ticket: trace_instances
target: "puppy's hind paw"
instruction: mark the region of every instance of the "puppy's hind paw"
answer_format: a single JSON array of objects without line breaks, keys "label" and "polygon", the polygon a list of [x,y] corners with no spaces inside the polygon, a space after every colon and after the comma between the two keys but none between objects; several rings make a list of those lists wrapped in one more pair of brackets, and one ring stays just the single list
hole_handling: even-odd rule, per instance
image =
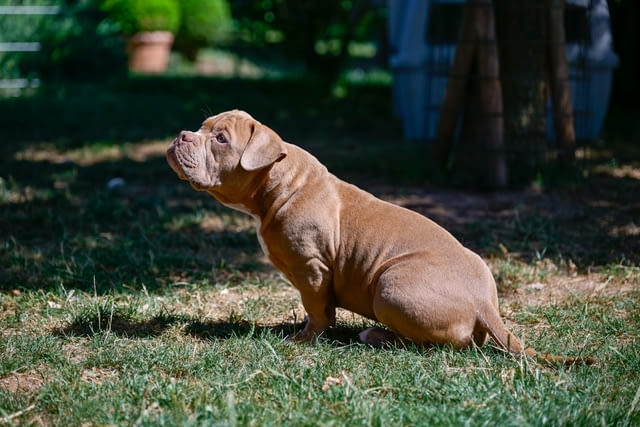
[{"label": "puppy's hind paw", "polygon": [[387,347],[396,344],[402,340],[394,333],[386,329],[378,327],[372,327],[367,329],[366,329],[359,333],[359,337],[361,342],[368,345],[375,347]]},{"label": "puppy's hind paw", "polygon": [[300,331],[289,337],[290,341],[305,343],[316,343],[318,339],[322,334],[326,328],[315,328],[311,326],[307,323],[303,330]]},{"label": "puppy's hind paw", "polygon": [[303,330],[288,337],[288,339],[294,342],[303,343],[314,343],[317,339],[319,335],[311,331],[305,331]]}]

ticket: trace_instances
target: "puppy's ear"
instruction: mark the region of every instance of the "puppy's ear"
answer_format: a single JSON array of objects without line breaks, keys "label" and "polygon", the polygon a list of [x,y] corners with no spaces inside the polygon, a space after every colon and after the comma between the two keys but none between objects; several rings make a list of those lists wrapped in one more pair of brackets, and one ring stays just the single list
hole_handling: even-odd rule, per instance
[{"label": "puppy's ear", "polygon": [[263,125],[259,124],[255,124],[252,134],[240,160],[240,164],[243,169],[247,171],[253,171],[261,169],[271,165],[283,159],[287,154],[286,146],[282,140],[274,131]]}]

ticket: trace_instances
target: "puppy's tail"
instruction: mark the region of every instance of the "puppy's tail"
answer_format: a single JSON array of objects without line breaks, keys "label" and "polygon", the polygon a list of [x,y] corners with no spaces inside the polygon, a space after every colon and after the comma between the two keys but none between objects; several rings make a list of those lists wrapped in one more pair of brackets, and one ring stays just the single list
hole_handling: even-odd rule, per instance
[{"label": "puppy's tail", "polygon": [[596,362],[594,358],[590,357],[566,357],[543,353],[539,353],[532,348],[524,348],[519,339],[508,330],[494,306],[486,307],[482,313],[478,314],[477,324],[480,329],[488,333],[501,349],[515,355],[525,355],[536,358],[547,363],[568,365],[579,364],[591,365]]}]

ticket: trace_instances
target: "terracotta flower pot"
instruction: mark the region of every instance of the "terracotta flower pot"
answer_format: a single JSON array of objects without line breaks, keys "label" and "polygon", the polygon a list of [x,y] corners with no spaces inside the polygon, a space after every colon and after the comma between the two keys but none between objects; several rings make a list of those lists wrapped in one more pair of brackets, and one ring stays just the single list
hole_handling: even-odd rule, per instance
[{"label": "terracotta flower pot", "polygon": [[127,42],[128,64],[129,70],[138,73],[161,73],[165,71],[167,67],[169,59],[169,55],[174,38],[173,33],[165,31],[153,31],[151,32],[141,32],[133,35]]}]

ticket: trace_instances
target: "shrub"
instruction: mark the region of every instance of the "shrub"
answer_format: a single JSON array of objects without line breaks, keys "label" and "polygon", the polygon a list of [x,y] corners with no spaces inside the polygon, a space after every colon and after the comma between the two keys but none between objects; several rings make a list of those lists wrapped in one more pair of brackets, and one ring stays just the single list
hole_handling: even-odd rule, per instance
[{"label": "shrub", "polygon": [[109,14],[109,19],[118,25],[121,32],[125,34],[130,35],[144,31],[167,31],[176,33],[180,25],[180,9],[179,2],[175,0],[105,0],[102,4],[102,10]]},{"label": "shrub", "polygon": [[203,47],[209,46],[217,42],[223,41],[229,34],[232,28],[232,18],[229,3],[225,0],[182,0],[180,3],[182,18],[180,28],[176,38],[175,46],[177,50],[184,54],[190,60],[195,60],[198,50]]},{"label": "shrub", "polygon": [[384,27],[384,2],[377,0],[333,0],[313,1],[291,0],[234,0],[231,4],[234,15],[238,17],[238,32],[240,37],[254,44],[262,42],[272,51],[277,42],[290,58],[302,60],[309,71],[322,81],[333,83],[346,65],[349,59],[349,44],[353,41],[370,41],[379,36],[380,29]]}]

